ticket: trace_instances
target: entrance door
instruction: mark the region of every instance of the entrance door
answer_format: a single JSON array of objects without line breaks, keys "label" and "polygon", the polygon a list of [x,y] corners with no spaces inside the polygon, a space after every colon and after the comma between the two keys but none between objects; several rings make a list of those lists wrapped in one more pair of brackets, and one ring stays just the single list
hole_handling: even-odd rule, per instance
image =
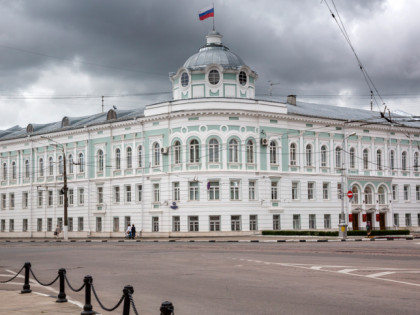
[{"label": "entrance door", "polygon": [[359,230],[359,214],[357,213],[353,213],[352,216],[352,222],[353,230]]},{"label": "entrance door", "polygon": [[386,229],[385,218],[385,213],[380,213],[380,230],[384,230]]}]

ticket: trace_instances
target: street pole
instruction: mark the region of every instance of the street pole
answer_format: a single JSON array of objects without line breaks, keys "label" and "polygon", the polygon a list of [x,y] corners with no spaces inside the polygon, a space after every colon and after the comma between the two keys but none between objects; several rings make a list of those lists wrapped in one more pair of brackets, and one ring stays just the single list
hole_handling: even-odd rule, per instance
[{"label": "street pole", "polygon": [[66,161],[66,156],[63,145],[62,147],[63,157],[63,169],[64,167],[63,173],[64,187],[63,185],[64,197],[64,228],[63,226],[64,240],[68,242],[68,199],[67,195],[68,191],[67,182]]}]

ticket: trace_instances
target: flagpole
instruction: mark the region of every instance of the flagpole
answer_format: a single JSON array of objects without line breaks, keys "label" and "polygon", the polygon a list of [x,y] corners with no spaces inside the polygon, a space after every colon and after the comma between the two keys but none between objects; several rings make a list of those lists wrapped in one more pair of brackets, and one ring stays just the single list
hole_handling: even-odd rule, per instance
[{"label": "flagpole", "polygon": [[[215,31],[215,16],[214,15],[216,14],[213,13],[213,31]],[[213,10],[214,12],[214,1],[213,3]]]}]

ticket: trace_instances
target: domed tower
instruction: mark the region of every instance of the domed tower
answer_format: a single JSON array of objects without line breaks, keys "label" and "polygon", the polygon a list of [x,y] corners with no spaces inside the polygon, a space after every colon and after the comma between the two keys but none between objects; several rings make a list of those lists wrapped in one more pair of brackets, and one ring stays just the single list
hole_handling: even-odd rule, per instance
[{"label": "domed tower", "polygon": [[172,83],[173,95],[174,100],[209,97],[255,98],[255,82],[257,78],[257,74],[246,65],[240,57],[230,51],[227,47],[222,44],[222,35],[216,31],[212,31],[206,36],[207,40],[206,45],[199,50],[199,52],[189,57],[182,67],[175,73],[170,73],[170,79]]}]

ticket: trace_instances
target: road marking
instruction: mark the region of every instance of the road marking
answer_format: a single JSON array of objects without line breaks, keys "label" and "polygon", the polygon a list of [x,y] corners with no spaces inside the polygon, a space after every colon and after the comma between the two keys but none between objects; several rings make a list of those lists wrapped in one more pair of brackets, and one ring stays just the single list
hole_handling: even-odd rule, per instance
[{"label": "road marking", "polygon": [[374,278],[380,277],[382,276],[391,274],[395,274],[395,272],[389,271],[387,272],[376,273],[374,274],[368,275],[365,277]]},{"label": "road marking", "polygon": [[345,269],[337,271],[339,273],[344,273],[344,274],[353,272],[354,271],[359,270],[357,269]]}]

